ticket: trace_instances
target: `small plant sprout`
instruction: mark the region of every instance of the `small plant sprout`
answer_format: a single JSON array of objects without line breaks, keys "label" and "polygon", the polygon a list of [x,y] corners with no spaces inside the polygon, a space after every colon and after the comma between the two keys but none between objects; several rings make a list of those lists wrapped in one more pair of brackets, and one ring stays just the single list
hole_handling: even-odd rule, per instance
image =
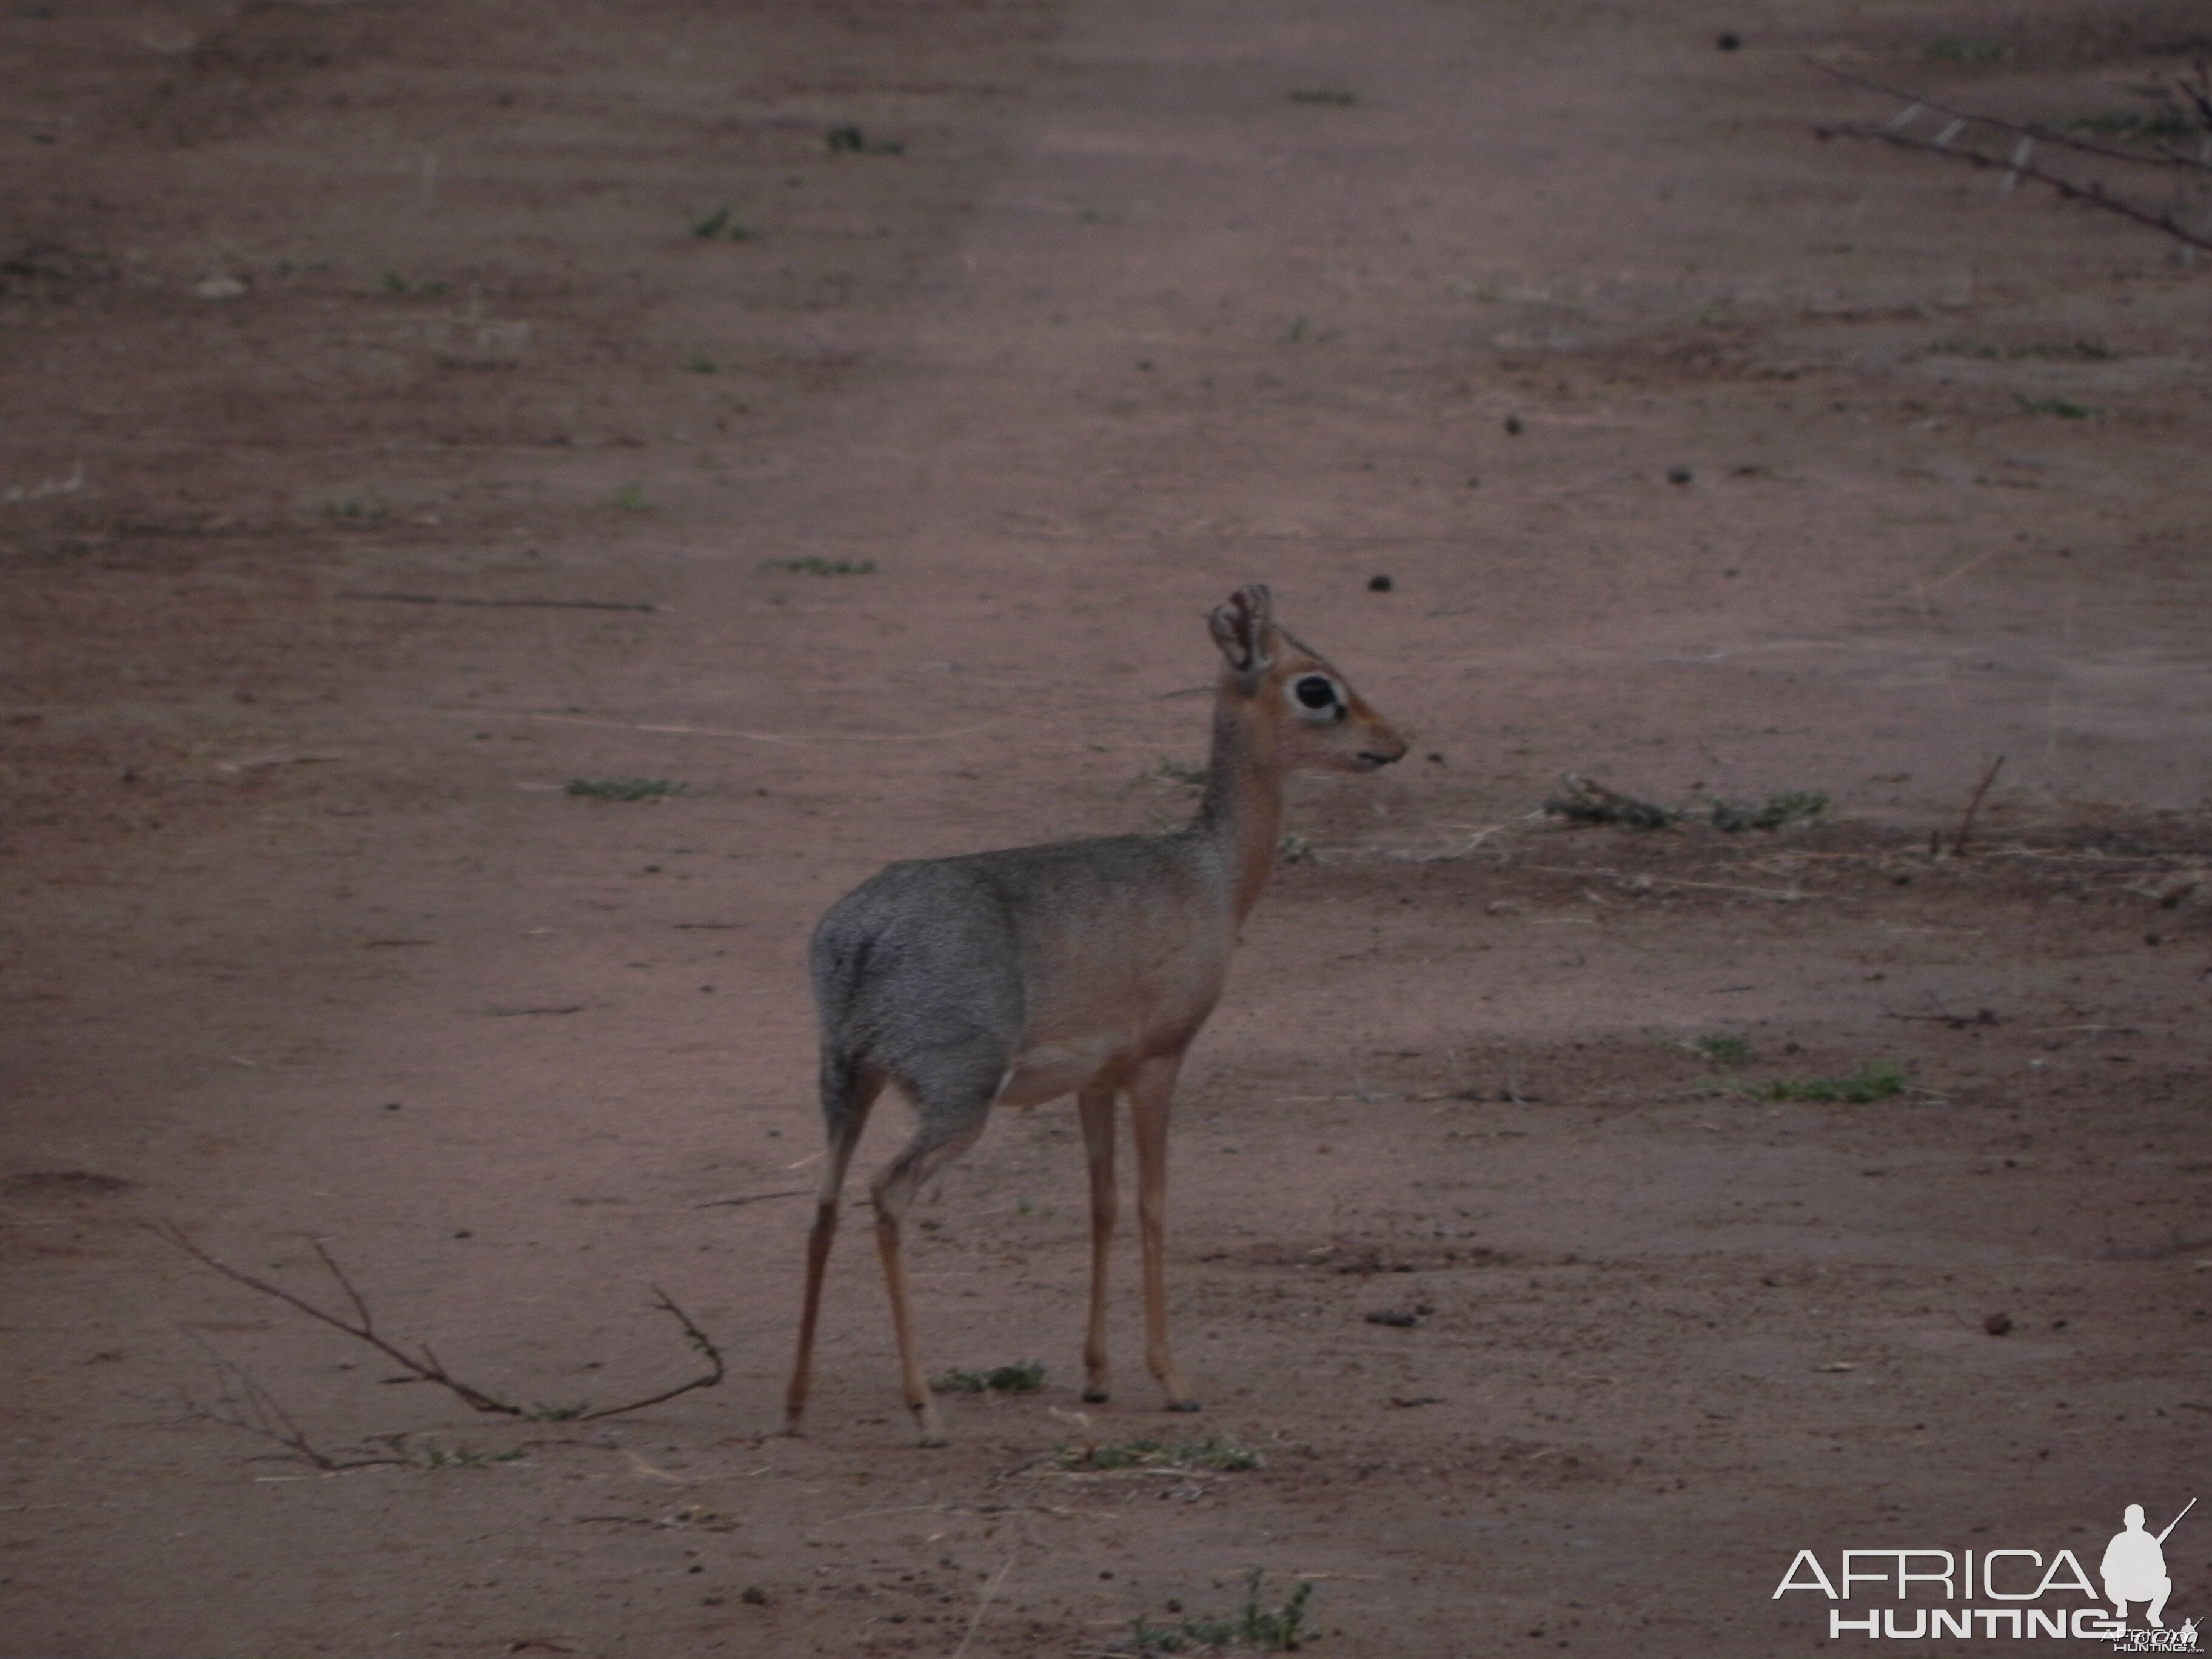
[{"label": "small plant sprout", "polygon": [[684,783],[661,779],[610,776],[606,777],[581,777],[570,780],[564,785],[566,793],[572,796],[603,800],[631,802],[658,799],[684,794],[689,787]]},{"label": "small plant sprout", "polygon": [[628,483],[618,486],[613,494],[613,501],[617,509],[627,512],[641,512],[648,509],[644,485],[638,483]]},{"label": "small plant sprout", "polygon": [[719,366],[713,361],[700,354],[688,354],[682,359],[681,367],[685,372],[702,374],[712,374],[719,372]]}]

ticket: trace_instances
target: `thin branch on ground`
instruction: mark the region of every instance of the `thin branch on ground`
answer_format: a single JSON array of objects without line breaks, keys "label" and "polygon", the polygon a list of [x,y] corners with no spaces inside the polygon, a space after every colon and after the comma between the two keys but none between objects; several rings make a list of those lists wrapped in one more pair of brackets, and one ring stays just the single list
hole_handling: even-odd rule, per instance
[{"label": "thin branch on ground", "polygon": [[353,1321],[324,1309],[285,1289],[226,1263],[201,1249],[172,1222],[153,1229],[164,1242],[234,1282],[286,1304],[297,1311],[369,1345],[400,1366],[415,1380],[441,1385],[478,1412],[540,1421],[590,1421],[636,1411],[722,1382],[726,1370],[723,1355],[711,1339],[665,1291],[654,1285],[652,1305],[670,1315],[680,1325],[686,1342],[706,1359],[708,1368],[689,1380],[649,1396],[596,1409],[516,1404],[454,1376],[426,1343],[418,1354],[410,1352],[378,1332],[370,1306],[321,1240],[310,1240],[318,1256],[353,1307]]},{"label": "thin branch on ground", "polygon": [[208,1357],[216,1373],[219,1392],[213,1404],[206,1406],[180,1389],[178,1401],[189,1415],[270,1440],[322,1471],[335,1472],[404,1463],[407,1458],[389,1455],[344,1455],[326,1452],[313,1443],[284,1407],[251,1374],[204,1342],[196,1334],[186,1332]]},{"label": "thin branch on ground", "polygon": [[[1869,140],[1966,163],[1982,170],[1997,170],[2005,175],[2001,194],[2023,177],[2053,191],[2063,199],[2082,203],[2158,231],[2191,249],[2212,251],[2212,232],[2190,230],[2181,223],[2179,208],[2160,210],[2142,206],[2114,192],[2100,180],[2078,181],[2034,161],[2032,152],[2039,143],[2109,161],[2212,176],[2212,94],[2181,82],[2179,88],[2206,126],[2206,144],[2195,158],[2157,144],[2154,155],[2145,155],[2076,138],[2044,125],[2029,125],[1949,107],[1911,91],[1888,86],[1814,60],[1807,60],[1826,75],[1903,101],[1906,106],[1888,122],[1878,126],[1845,124],[1815,127],[1815,135]],[[1977,126],[2017,139],[2008,153],[1992,155],[1956,141]],[[1948,124],[1932,139],[1914,137],[1906,130],[1924,111],[1946,118]]]},{"label": "thin branch on ground", "polygon": [[[1893,87],[1850,72],[1832,64],[1808,58],[1808,64],[1835,78],[1900,100],[1915,114],[1923,109],[1966,124],[1982,125],[2076,152],[2131,164],[2212,173],[2212,161],[2185,155],[2160,145],[2158,156],[2149,156],[2079,138],[2044,125],[2021,124],[1977,112],[1953,108],[1911,90]],[[2185,82],[2179,83],[2181,94],[2193,104],[2203,106],[2200,116],[2209,133],[2212,133],[2212,105],[2204,105],[2203,95]],[[1890,124],[1901,131],[1911,118],[1902,114]]]},{"label": "thin branch on ground", "polygon": [[814,1188],[785,1189],[776,1191],[700,1202],[695,1205],[695,1208],[743,1206],[746,1205],[794,1196],[805,1196]]},{"label": "thin branch on ground", "polygon": [[1999,754],[1983,775],[1968,801],[1954,839],[1952,850],[1954,856],[1964,857],[1966,854],[1974,818],[1986,793],[2005,762],[2006,755]]}]

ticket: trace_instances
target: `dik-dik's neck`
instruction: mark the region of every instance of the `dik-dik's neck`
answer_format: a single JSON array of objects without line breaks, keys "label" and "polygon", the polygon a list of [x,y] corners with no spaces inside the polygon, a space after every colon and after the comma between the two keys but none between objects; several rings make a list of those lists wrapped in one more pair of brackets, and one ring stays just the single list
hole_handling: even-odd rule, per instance
[{"label": "dik-dik's neck", "polygon": [[1224,690],[1216,705],[1206,790],[1191,830],[1218,849],[1230,878],[1230,900],[1235,921],[1240,925],[1258,900],[1271,870],[1283,815],[1282,778],[1263,732],[1254,730],[1257,713],[1232,690]]}]

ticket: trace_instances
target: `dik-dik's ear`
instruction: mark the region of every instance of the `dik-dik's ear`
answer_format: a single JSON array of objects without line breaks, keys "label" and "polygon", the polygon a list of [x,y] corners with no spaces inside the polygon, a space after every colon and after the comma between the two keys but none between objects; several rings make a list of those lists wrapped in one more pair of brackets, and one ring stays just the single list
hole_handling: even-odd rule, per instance
[{"label": "dik-dik's ear", "polygon": [[1212,635],[1231,666],[1243,674],[1264,667],[1267,660],[1267,640],[1273,628],[1271,596],[1267,586],[1254,583],[1240,589],[1209,616]]}]

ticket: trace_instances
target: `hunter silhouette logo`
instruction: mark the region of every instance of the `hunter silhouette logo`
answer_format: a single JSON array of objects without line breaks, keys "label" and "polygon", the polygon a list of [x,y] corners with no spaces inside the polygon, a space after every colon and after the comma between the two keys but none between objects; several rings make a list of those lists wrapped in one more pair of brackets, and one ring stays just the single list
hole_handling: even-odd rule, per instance
[{"label": "hunter silhouette logo", "polygon": [[[2160,1532],[2149,1532],[2142,1504],[2125,1505],[2121,1532],[2112,1535],[2096,1566],[2101,1592],[2074,1550],[1891,1548],[1842,1550],[1832,1577],[1814,1550],[1800,1549],[1772,1595],[1777,1601],[1794,1591],[1812,1591],[1829,1601],[1827,1634],[1832,1640],[1851,1636],[1911,1641],[1961,1638],[2108,1641],[2117,1652],[2197,1652],[2199,1631],[2194,1618],[2169,1629],[2163,1617],[2173,1585],[2163,1553],[2163,1544],[2197,1501],[2192,1498]],[[2130,1606],[2142,1607],[2142,1626],[2128,1624]],[[1891,1605],[1851,1607],[1854,1601]]]},{"label": "hunter silhouette logo", "polygon": [[2185,1620],[2179,1631],[2166,1632],[2161,1616],[2172,1588],[2163,1555],[2163,1542],[2197,1500],[2194,1498],[2154,1537],[2145,1530],[2145,1511],[2141,1504],[2129,1504],[2124,1512],[2124,1529],[2110,1540],[2100,1568],[2106,1595],[2113,1605],[2117,1619],[2124,1626],[2130,1601],[2145,1601],[2145,1630],[2130,1630],[2114,1644],[2117,1651],[2194,1651],[2197,1646],[2195,1620]]}]

